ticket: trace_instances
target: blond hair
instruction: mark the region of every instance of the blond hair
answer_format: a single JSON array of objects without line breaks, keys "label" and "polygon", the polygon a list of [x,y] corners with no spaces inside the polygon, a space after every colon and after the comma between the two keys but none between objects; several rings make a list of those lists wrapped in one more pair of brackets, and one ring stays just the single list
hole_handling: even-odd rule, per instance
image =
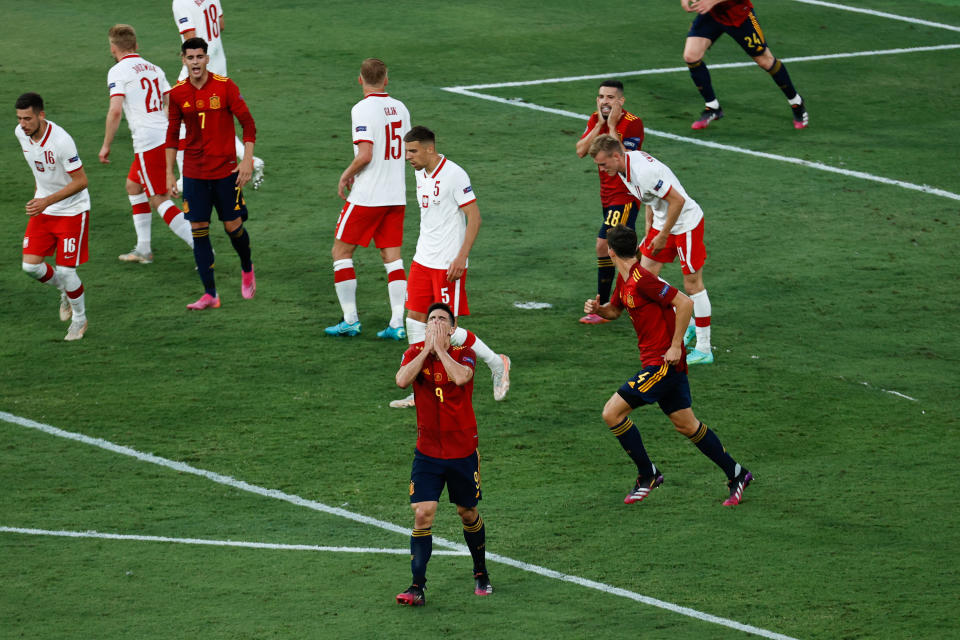
[{"label": "blond hair", "polygon": [[365,83],[371,85],[378,86],[383,84],[387,76],[387,68],[385,64],[382,60],[375,58],[368,58],[362,62],[360,74]]},{"label": "blond hair", "polygon": [[121,51],[135,51],[137,48],[137,41],[135,29],[131,25],[125,24],[115,24],[108,32],[109,41]]},{"label": "blond hair", "polygon": [[622,155],[624,151],[620,141],[616,138],[607,134],[603,134],[596,137],[591,144],[589,149],[589,153],[591,157],[595,158],[598,153],[602,151],[607,154],[618,153]]}]

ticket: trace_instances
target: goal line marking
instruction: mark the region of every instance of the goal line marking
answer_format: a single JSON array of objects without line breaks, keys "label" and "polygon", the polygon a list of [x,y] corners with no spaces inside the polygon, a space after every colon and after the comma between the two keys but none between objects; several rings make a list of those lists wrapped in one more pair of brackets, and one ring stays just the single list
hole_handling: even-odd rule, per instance
[{"label": "goal line marking", "polygon": [[[410,529],[390,523],[280,491],[257,486],[222,474],[197,468],[190,465],[143,452],[102,439],[68,431],[0,410],[0,420],[23,427],[32,429],[58,437],[76,441],[184,473],[200,476],[216,483],[259,495],[276,499],[401,534],[410,535]],[[625,598],[695,619],[774,640],[798,640],[789,636],[650,597],[635,592],[535,565],[494,553],[487,553],[488,560],[542,576]],[[468,551],[464,546],[434,535],[433,540],[436,545],[461,552]]]},{"label": "goal line marking", "polygon": [[[285,544],[244,541],[222,540],[108,533],[92,531],[47,530],[43,529],[0,526],[0,532],[28,535],[96,539],[173,543],[181,544],[277,550],[353,553],[368,553],[402,555],[410,555],[410,549],[398,549],[367,547],[324,546],[295,544]],[[462,556],[469,555],[468,551],[436,550],[431,555]]]}]

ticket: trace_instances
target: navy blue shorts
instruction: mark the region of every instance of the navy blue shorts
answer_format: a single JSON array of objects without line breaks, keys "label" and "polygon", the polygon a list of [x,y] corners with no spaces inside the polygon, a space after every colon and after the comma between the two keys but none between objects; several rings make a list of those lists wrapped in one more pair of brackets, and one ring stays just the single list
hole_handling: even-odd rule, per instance
[{"label": "navy blue shorts", "polygon": [[410,496],[410,504],[428,501],[438,501],[446,484],[450,502],[466,508],[475,507],[482,496],[478,453],[474,452],[470,457],[451,459],[441,459],[424,455],[416,449],[411,471]]},{"label": "navy blue shorts", "polygon": [[613,205],[602,207],[602,213],[603,221],[599,231],[597,237],[601,239],[605,239],[610,228],[621,224],[635,230],[635,225],[637,216],[642,207],[638,202],[635,201],[620,205]]},{"label": "navy blue shorts", "polygon": [[763,54],[767,46],[762,30],[753,11],[751,11],[746,19],[739,26],[733,27],[717,22],[709,13],[698,15],[694,20],[686,37],[698,37],[707,38],[713,42],[724,33],[729,34],[750,57],[757,57]]},{"label": "navy blue shorts", "polygon": [[691,407],[691,396],[687,375],[671,366],[665,364],[645,367],[619,388],[617,392],[632,409],[657,402],[663,412],[668,416],[677,411]]},{"label": "navy blue shorts", "polygon": [[248,213],[242,191],[236,187],[236,174],[232,174],[223,178],[211,180],[183,177],[184,205],[183,210],[185,218],[192,222],[210,222],[212,209],[216,208],[220,220],[226,222],[240,217],[243,221],[247,220]]}]

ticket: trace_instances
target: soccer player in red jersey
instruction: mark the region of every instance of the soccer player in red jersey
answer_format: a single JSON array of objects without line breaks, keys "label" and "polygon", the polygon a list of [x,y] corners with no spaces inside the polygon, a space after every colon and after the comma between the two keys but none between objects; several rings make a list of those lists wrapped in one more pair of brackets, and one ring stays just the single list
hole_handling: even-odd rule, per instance
[{"label": "soccer player in red jersey", "polygon": [[477,444],[477,424],[472,404],[473,380],[476,356],[470,347],[451,347],[450,338],[456,328],[456,318],[448,305],[438,302],[429,306],[424,341],[410,346],[404,354],[396,378],[397,385],[404,389],[413,384],[416,405],[418,434],[411,473],[410,502],[416,518],[411,537],[411,566],[413,581],[409,588],[396,596],[397,603],[418,606],[425,604],[424,594],[426,567],[432,551],[431,529],[443,488],[447,486],[450,501],[455,504],[462,521],[465,540],[473,559],[476,596],[491,595],[493,591],[485,565],[485,527],[476,506],[482,497]]},{"label": "soccer player in red jersey", "polygon": [[[182,42],[182,60],[189,71],[188,78],[174,86],[169,95],[169,119],[166,139],[167,187],[170,192],[177,194],[176,179],[173,171],[181,121],[186,125],[186,144],[184,160],[184,214],[191,223],[194,240],[194,257],[205,292],[196,302],[187,305],[188,309],[216,308],[221,306],[214,279],[214,255],[209,236],[210,217],[214,206],[240,259],[242,272],[241,295],[247,299],[254,297],[256,285],[250,250],[250,238],[243,224],[247,217],[247,210],[241,188],[250,181],[253,170],[253,152],[256,135],[255,122],[236,84],[228,78],[207,72],[207,44],[202,38],[192,38]],[[242,124],[245,152],[243,160],[238,164],[234,148],[235,118]]]},{"label": "soccer player in red jersey", "polygon": [[[586,156],[593,141],[597,136],[605,134],[616,136],[627,150],[633,151],[641,149],[644,136],[643,122],[639,117],[623,109],[625,101],[622,81],[606,80],[600,84],[596,100],[597,110],[591,115],[584,132],[576,144],[576,154],[581,158]],[[614,268],[607,253],[606,233],[611,227],[622,224],[634,229],[638,212],[643,210],[642,206],[618,178],[599,169],[602,224],[597,235],[596,250],[598,269],[597,292],[602,304],[608,301],[615,274]],[[585,324],[600,324],[607,321],[593,313],[579,319]]]},{"label": "soccer player in red jersey", "polygon": [[728,477],[729,495],[723,504],[731,507],[740,503],[744,490],[752,480],[752,474],[729,455],[714,432],[699,421],[692,411],[683,336],[693,310],[693,302],[685,295],[641,266],[636,256],[638,242],[636,233],[627,227],[619,226],[608,231],[609,254],[618,272],[617,286],[609,302],[601,305],[597,298],[585,302],[583,311],[614,320],[626,309],[635,329],[643,368],[614,393],[603,408],[602,416],[611,431],[637,466],[638,476],[634,487],[623,500],[627,504],[643,501],[651,491],[663,483],[663,475],[650,460],[643,444],[639,431],[629,416],[638,407],[656,402],[681,434],[685,435],[706,456],[721,468]]},{"label": "soccer player in red jersey", "polygon": [[797,92],[783,63],[773,55],[767,46],[764,35],[754,12],[751,0],[680,0],[684,11],[697,13],[686,38],[683,57],[690,71],[692,80],[705,101],[705,107],[700,117],[690,126],[694,129],[703,129],[724,115],[713,89],[710,74],[702,59],[714,42],[724,33],[729,34],[754,61],[772,77],[787,99],[792,109],[794,128],[799,129],[807,128],[809,119],[804,101]]}]

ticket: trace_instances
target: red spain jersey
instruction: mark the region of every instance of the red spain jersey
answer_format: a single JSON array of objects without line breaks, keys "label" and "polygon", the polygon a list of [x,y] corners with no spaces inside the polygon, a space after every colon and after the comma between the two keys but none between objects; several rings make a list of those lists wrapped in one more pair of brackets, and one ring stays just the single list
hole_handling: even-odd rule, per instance
[{"label": "red spain jersey", "polygon": [[173,87],[169,94],[169,115],[166,138],[166,148],[177,148],[181,121],[186,125],[183,175],[195,179],[218,179],[230,175],[237,167],[234,116],[241,122],[244,142],[255,142],[256,130],[254,120],[235,83],[226,77],[210,73],[207,82],[198,90],[187,80],[182,80]]},{"label": "red spain jersey", "polygon": [[[641,150],[644,135],[644,128],[642,120],[637,116],[625,111],[616,127],[616,135],[624,145],[627,151]],[[602,206],[622,205],[635,200],[617,176],[611,176],[598,168],[601,187],[601,202]],[[598,113],[594,112],[591,116],[581,139],[587,135],[596,125],[600,119]],[[605,124],[599,135],[609,133]]]},{"label": "red spain jersey", "polygon": [[730,0],[720,3],[710,10],[709,14],[718,22],[725,25],[734,27],[739,26],[746,20],[753,8],[751,0]]},{"label": "red spain jersey", "polygon": [[[434,353],[425,359],[422,369],[413,382],[413,388],[416,405],[418,433],[416,448],[425,455],[443,459],[463,458],[472,455],[477,449],[477,425],[472,405],[473,379],[462,386],[456,385],[448,376],[441,362]],[[474,369],[476,356],[471,347],[452,347],[447,351],[456,362]],[[401,365],[407,364],[423,350],[425,344],[421,342],[409,347],[404,354]]]},{"label": "red spain jersey", "polygon": [[[645,367],[664,364],[664,355],[671,346],[675,328],[675,312],[671,303],[678,293],[677,289],[642,267],[637,261],[631,268],[629,277],[626,282],[618,274],[617,285],[610,302],[617,307],[627,310],[637,335],[641,361]],[[685,358],[681,358],[680,362],[674,366],[678,371],[686,372],[687,367]]]}]

